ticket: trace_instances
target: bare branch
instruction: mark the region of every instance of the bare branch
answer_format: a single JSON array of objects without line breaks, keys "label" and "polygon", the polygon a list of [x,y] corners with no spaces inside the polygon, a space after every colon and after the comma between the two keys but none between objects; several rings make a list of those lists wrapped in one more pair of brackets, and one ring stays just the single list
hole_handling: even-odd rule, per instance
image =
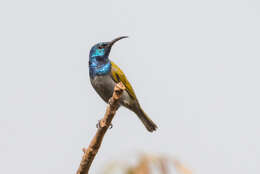
[{"label": "bare branch", "polygon": [[106,109],[106,112],[102,120],[100,121],[99,126],[100,126],[97,131],[95,135],[90,143],[89,147],[86,149],[84,148],[83,150],[84,154],[82,158],[81,162],[76,174],[88,174],[89,169],[99,149],[102,142],[104,136],[107,130],[111,124],[113,118],[116,112],[119,107],[119,100],[122,94],[125,89],[125,86],[120,82],[115,86],[113,95],[110,99],[108,103],[108,105]]}]

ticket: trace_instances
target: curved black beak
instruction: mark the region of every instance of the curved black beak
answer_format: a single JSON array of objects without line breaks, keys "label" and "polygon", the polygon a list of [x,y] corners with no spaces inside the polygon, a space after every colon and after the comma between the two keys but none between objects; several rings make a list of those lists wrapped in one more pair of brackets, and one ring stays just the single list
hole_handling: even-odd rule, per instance
[{"label": "curved black beak", "polygon": [[127,36],[120,36],[122,37],[118,37],[113,40],[110,42],[109,41],[108,47],[110,47],[111,48],[115,42],[116,42],[122,39],[127,38],[129,37]]}]

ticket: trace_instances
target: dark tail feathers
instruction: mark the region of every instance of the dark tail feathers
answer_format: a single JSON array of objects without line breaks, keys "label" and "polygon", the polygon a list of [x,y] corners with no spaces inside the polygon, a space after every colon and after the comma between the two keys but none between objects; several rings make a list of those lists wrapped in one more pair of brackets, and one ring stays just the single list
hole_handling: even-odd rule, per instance
[{"label": "dark tail feathers", "polygon": [[136,112],[137,115],[144,125],[149,132],[152,132],[156,130],[157,128],[157,126],[148,116],[142,109],[140,106],[140,110],[139,108],[138,112]]}]

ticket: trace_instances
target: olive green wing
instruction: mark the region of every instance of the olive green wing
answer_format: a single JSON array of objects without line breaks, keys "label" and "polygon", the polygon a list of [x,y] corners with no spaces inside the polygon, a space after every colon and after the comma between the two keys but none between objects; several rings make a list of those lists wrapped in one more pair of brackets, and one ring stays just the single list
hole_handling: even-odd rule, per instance
[{"label": "olive green wing", "polygon": [[126,89],[126,90],[130,96],[134,99],[136,99],[136,96],[134,91],[131,85],[127,79],[125,75],[121,69],[113,62],[111,60],[111,73],[113,80],[117,83],[121,82],[125,85]]}]

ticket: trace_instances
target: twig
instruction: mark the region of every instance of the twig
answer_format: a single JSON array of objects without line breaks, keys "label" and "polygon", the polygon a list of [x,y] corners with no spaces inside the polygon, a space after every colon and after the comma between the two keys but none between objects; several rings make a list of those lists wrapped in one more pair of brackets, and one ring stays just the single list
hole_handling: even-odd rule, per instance
[{"label": "twig", "polygon": [[88,174],[89,169],[99,149],[102,142],[104,136],[107,130],[111,124],[113,118],[119,106],[119,100],[122,94],[125,89],[125,86],[120,82],[115,86],[113,95],[109,100],[108,105],[106,109],[106,112],[102,120],[100,121],[98,130],[90,143],[89,147],[87,149],[83,148],[83,150],[84,154],[80,163],[80,165],[77,171],[77,174]]}]

